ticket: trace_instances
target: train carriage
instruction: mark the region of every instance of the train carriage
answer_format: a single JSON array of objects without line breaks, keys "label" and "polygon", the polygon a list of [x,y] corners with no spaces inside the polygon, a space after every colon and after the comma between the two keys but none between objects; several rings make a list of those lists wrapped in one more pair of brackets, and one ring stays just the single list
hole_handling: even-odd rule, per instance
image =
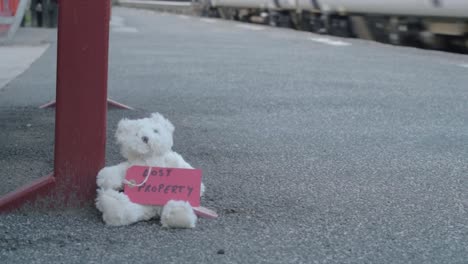
[{"label": "train carriage", "polygon": [[204,2],[205,6],[224,18],[268,24],[276,26],[283,26],[347,37],[357,37],[395,44],[416,45],[433,48],[457,47],[464,50],[468,50],[468,0],[327,0],[196,0]]}]

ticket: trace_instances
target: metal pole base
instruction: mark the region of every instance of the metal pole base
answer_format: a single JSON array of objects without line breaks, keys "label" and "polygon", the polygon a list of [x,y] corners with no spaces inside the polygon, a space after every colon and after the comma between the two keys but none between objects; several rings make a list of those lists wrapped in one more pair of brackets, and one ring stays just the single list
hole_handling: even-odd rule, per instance
[{"label": "metal pole base", "polygon": [[[107,104],[110,106],[122,109],[130,110],[134,110],[135,109],[129,106],[118,102],[109,98],[107,100]],[[38,107],[41,109],[52,107],[55,107],[56,103],[56,101],[51,101],[47,103],[40,106]]]},{"label": "metal pole base", "polygon": [[49,175],[40,178],[24,186],[1,197],[0,198],[0,213],[9,212],[18,208],[23,205],[29,202],[37,201],[39,197],[46,197],[55,192],[55,178],[53,175]]},{"label": "metal pole base", "polygon": [[47,103],[45,107],[55,106],[55,127],[54,170],[53,175],[42,177],[0,198],[0,213],[13,210],[29,203],[35,208],[61,208],[78,207],[92,203],[96,195],[96,176],[105,163],[106,130],[107,120],[107,101],[112,105],[123,105],[107,99],[108,50],[109,36],[110,0],[89,1],[81,1],[59,0],[59,21],[58,30],[56,102]]}]

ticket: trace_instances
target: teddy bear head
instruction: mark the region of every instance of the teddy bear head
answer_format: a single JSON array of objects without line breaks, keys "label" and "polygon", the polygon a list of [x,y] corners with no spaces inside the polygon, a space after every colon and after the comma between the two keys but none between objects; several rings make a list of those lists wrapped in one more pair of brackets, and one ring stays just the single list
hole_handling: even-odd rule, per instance
[{"label": "teddy bear head", "polygon": [[162,155],[171,150],[173,143],[173,135],[174,127],[170,121],[158,113],[153,113],[149,118],[145,118],[132,120],[128,119],[122,119],[118,124],[116,135],[117,141],[121,148],[121,153],[126,159],[131,160],[144,159],[149,157]]}]

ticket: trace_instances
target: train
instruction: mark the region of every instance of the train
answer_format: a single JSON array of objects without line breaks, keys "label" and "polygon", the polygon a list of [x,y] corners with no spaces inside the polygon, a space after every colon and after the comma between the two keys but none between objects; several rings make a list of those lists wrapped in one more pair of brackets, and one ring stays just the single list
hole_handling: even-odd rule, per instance
[{"label": "train", "polygon": [[464,52],[468,52],[468,0],[192,0],[197,11],[200,15],[254,23],[267,24],[272,26],[287,27],[319,33],[345,37],[354,37],[398,45],[408,45],[434,49],[449,49]]}]

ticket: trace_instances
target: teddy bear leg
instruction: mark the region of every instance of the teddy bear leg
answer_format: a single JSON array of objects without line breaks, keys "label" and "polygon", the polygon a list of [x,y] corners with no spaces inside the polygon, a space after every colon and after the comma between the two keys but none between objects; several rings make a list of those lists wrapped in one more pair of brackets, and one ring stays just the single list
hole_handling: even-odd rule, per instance
[{"label": "teddy bear leg", "polygon": [[177,201],[171,200],[163,207],[161,217],[161,222],[163,227],[174,228],[194,228],[197,220],[197,217],[194,212],[191,206],[188,202],[182,201]]},{"label": "teddy bear leg", "polygon": [[103,220],[108,225],[115,226],[128,225],[139,221],[148,220],[159,213],[159,208],[151,206],[147,206],[134,203],[129,200],[128,196],[123,193],[110,189],[106,190],[98,190],[98,195],[96,201],[96,206],[103,214]]}]

